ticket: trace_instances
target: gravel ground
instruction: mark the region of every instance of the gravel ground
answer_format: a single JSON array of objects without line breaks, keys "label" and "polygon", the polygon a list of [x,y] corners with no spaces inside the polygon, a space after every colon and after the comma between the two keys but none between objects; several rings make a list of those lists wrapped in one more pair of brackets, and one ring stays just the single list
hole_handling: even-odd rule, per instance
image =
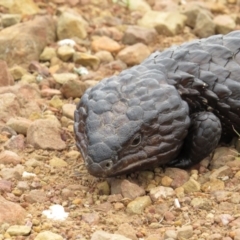
[{"label": "gravel ground", "polygon": [[[73,115],[76,104],[86,89],[106,77],[116,74],[125,69],[139,63],[153,51],[162,49],[194,39],[220,33],[224,34],[233,30],[239,29],[239,2],[233,0],[223,1],[181,1],[171,0],[128,1],[68,0],[34,0],[10,1],[0,1],[1,22],[0,41],[0,137],[0,239],[42,239],[120,240],[129,239],[162,240],[183,239],[240,240],[240,174],[239,141],[235,138],[229,146],[219,146],[213,154],[191,169],[158,168],[109,179],[99,179],[88,174],[80,154],[75,145],[73,129]],[[46,217],[49,208],[53,212]],[[55,217],[53,209],[57,212]]]}]

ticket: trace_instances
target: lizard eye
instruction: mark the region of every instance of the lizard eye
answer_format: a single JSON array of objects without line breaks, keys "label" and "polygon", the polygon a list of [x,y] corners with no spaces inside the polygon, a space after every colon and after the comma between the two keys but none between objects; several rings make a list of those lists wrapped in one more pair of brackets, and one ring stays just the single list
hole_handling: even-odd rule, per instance
[{"label": "lizard eye", "polygon": [[141,136],[142,135],[138,134],[133,138],[131,145],[132,146],[134,147],[138,146],[141,142]]}]

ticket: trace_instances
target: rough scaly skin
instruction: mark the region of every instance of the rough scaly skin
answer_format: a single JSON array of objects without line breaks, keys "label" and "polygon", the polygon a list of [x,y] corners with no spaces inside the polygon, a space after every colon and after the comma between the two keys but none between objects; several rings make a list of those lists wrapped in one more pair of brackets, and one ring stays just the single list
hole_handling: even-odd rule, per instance
[{"label": "rough scaly skin", "polygon": [[116,176],[124,173],[164,165],[180,167],[188,167],[200,161],[210,153],[217,145],[220,138],[225,139],[234,135],[233,126],[240,133],[240,30],[224,35],[218,35],[173,47],[162,52],[156,52],[152,54],[141,64],[125,70],[118,75],[103,80],[92,88],[86,91],[77,107],[75,114],[75,123],[74,127],[76,138],[77,146],[81,152],[87,168],[91,175],[102,177]]}]

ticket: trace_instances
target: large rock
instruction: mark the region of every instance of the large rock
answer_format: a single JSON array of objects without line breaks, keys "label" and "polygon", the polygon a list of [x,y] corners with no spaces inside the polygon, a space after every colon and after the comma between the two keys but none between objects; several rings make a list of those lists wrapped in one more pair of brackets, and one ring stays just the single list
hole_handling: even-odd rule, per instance
[{"label": "large rock", "polygon": [[14,84],[14,80],[8,69],[8,67],[5,61],[0,60],[0,87],[5,86],[13,85]]},{"label": "large rock", "polygon": [[150,55],[151,52],[150,51],[147,46],[142,43],[137,43],[135,44],[127,47],[122,50],[118,53],[117,58],[124,62],[128,65],[134,65],[139,64]]},{"label": "large rock", "polygon": [[148,196],[141,196],[143,197],[138,197],[132,201],[128,203],[126,211],[130,214],[141,214],[144,210],[146,207],[150,206],[152,202],[150,197]]},{"label": "large rock", "polygon": [[32,125],[28,128],[27,135],[27,142],[32,145],[36,148],[44,149],[61,150],[65,149],[66,145],[64,141],[61,138],[60,125],[56,120],[40,119],[35,121],[34,121]]},{"label": "large rock", "polygon": [[0,0],[0,6],[2,6],[8,9],[9,13],[17,14],[15,13],[17,13],[25,15],[30,15],[37,14],[39,11],[39,9],[35,2],[32,0]]},{"label": "large rock", "polygon": [[236,24],[234,20],[231,16],[227,15],[219,15],[215,17],[214,20],[213,20],[216,25],[216,33],[219,34],[226,34],[234,30],[235,30],[236,26]]},{"label": "large rock", "polygon": [[[206,9],[195,3],[193,3],[191,4],[182,5],[184,6],[181,8],[181,13],[185,15],[186,15],[187,18],[186,25],[192,28],[194,28],[196,24],[197,18],[200,13],[204,13],[211,17],[211,13]],[[199,20],[201,21],[201,17]]]},{"label": "large rock", "polygon": [[104,50],[105,51],[107,51],[113,53],[119,52],[122,47],[121,46],[119,43],[108,37],[104,36],[98,38],[93,40],[91,44],[91,46],[92,50],[96,52]]},{"label": "large rock", "polygon": [[145,12],[152,10],[151,9],[150,5],[145,1],[143,0],[128,0],[127,2],[126,0],[129,9],[132,11],[136,11]]},{"label": "large rock", "polygon": [[8,201],[1,196],[0,197],[0,224],[7,223],[15,224],[20,223],[23,221],[26,216],[26,212],[21,206],[16,203],[15,203]]},{"label": "large rock", "polygon": [[21,21],[21,15],[19,14],[3,14],[2,17],[2,24],[3,28],[9,27],[18,23]]},{"label": "large rock", "polygon": [[143,27],[135,26],[128,26],[128,27],[123,37],[123,40],[122,40],[124,44],[135,44],[141,42],[145,44],[149,44],[156,40],[158,34],[157,33],[155,29],[151,29]]},{"label": "large rock", "polygon": [[139,20],[138,23],[139,26],[151,28],[155,28],[159,34],[162,34],[168,36],[173,36],[177,34],[181,33],[185,25],[187,18],[185,15],[181,14],[178,12],[163,12],[153,11],[149,11],[147,12],[146,12],[142,19]]},{"label": "large rock", "polygon": [[124,198],[127,198],[132,200],[136,198],[136,197],[143,196],[145,194],[145,190],[141,187],[136,184],[129,181],[125,179],[125,180],[122,181],[121,186],[121,192]]},{"label": "large rock", "polygon": [[12,151],[5,150],[1,152],[0,155],[0,164],[11,164],[15,165],[20,164],[21,160],[21,157],[16,154],[16,153]]},{"label": "large rock", "polygon": [[5,94],[0,94],[0,123],[5,123],[11,116],[15,116],[19,114],[20,112],[20,104],[18,100],[16,95],[12,93],[3,93]]},{"label": "large rock", "polygon": [[64,84],[63,85],[60,90],[63,96],[67,98],[74,97],[72,98],[77,98],[82,96],[86,90],[87,88],[87,84],[84,82],[78,80],[72,79],[71,79]]},{"label": "large rock", "polygon": [[8,121],[11,117],[20,116],[22,116],[26,118],[30,117],[32,114],[41,112],[41,110],[36,101],[32,101],[33,99],[40,98],[40,95],[38,91],[35,86],[27,84],[25,85],[17,85],[5,87],[1,87],[0,90],[0,123],[4,123]]},{"label": "large rock", "polygon": [[205,38],[215,34],[215,30],[216,26],[209,14],[206,12],[200,12],[197,17],[195,26],[194,31],[195,34],[201,38]]},{"label": "large rock", "polygon": [[29,235],[31,231],[31,227],[30,226],[20,225],[12,225],[14,226],[10,226],[7,230],[6,232],[11,236],[25,236]]},{"label": "large rock", "polygon": [[58,20],[57,27],[57,33],[58,39],[62,39],[76,37],[82,39],[86,38],[87,34],[87,33],[86,29],[88,25],[86,21],[78,14],[74,12],[63,12],[59,18]]},{"label": "large rock", "polygon": [[128,238],[122,235],[118,234],[113,234],[100,230],[96,230],[98,231],[94,232],[91,238],[91,240],[130,240],[130,238]]},{"label": "large rock", "polygon": [[26,67],[32,62],[30,61],[37,60],[45,47],[47,45],[55,40],[55,26],[54,22],[52,18],[48,16],[37,16],[33,20],[26,22],[17,24],[7,28],[3,29],[0,33],[0,59],[6,61],[9,67],[12,67],[14,64]]},{"label": "large rock", "polygon": [[46,231],[39,233],[34,240],[62,240],[64,239],[61,235],[54,233],[50,231]]},{"label": "large rock", "polygon": [[35,86],[27,84],[23,85],[18,84],[20,85],[9,86],[0,88],[0,123],[4,123],[8,121],[11,117],[22,116],[26,117],[24,118],[29,118],[32,114],[41,113],[42,111],[39,106],[37,102],[38,101],[31,101],[34,99],[38,99],[40,98],[40,94],[38,90]]}]

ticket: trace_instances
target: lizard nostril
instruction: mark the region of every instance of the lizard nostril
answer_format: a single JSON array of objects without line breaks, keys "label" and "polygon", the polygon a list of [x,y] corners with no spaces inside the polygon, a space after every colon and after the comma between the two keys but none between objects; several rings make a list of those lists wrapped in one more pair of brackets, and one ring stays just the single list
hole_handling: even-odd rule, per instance
[{"label": "lizard nostril", "polygon": [[108,168],[112,165],[110,163],[106,163],[105,167]]},{"label": "lizard nostril", "polygon": [[103,169],[107,170],[111,169],[112,165],[113,167],[113,162],[110,160],[105,160],[107,161],[103,161],[103,162],[99,164],[101,165]]}]

